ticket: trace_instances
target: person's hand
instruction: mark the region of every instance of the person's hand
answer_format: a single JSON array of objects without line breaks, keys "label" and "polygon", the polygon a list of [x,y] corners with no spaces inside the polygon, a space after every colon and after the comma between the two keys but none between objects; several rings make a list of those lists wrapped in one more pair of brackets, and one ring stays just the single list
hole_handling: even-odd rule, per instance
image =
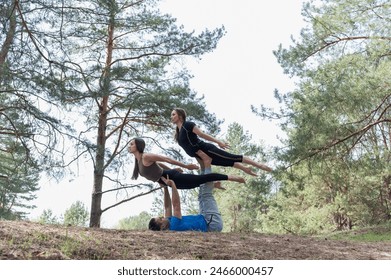
[{"label": "person's hand", "polygon": [[195,164],[188,164],[187,167],[187,169],[192,170],[198,170],[199,168],[199,166]]},{"label": "person's hand", "polygon": [[229,148],[230,147],[229,144],[221,141],[219,141],[218,144],[220,148],[225,149]]},{"label": "person's hand", "polygon": [[218,182],[214,182],[214,188],[224,190],[225,190],[227,189],[222,186],[220,181],[216,181]]},{"label": "person's hand", "polygon": [[163,179],[163,180],[165,183],[167,185],[171,187],[173,187],[175,184],[173,180],[169,179],[169,175],[166,176],[168,177]]},{"label": "person's hand", "polygon": [[182,169],[178,167],[179,168],[174,168],[174,170],[179,171],[177,172],[183,173],[183,169]]}]

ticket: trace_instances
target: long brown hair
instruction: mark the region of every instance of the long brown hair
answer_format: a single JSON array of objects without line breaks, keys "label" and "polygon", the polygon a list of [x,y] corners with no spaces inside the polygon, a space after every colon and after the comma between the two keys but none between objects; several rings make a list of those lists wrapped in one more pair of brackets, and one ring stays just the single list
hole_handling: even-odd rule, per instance
[{"label": "long brown hair", "polygon": [[[175,108],[172,110],[176,111],[176,112],[180,118],[182,118],[183,123],[186,122],[186,111],[184,109],[180,108]],[[174,137],[175,141],[178,142],[179,133],[179,129],[180,128],[176,127],[176,131]]]},{"label": "long brown hair", "polygon": [[[137,150],[138,151],[141,153],[143,153],[145,148],[145,141],[141,138],[137,138],[131,139],[134,140]],[[135,157],[135,164],[133,172],[132,179],[136,180],[138,178],[139,174],[139,168],[138,161]]]}]

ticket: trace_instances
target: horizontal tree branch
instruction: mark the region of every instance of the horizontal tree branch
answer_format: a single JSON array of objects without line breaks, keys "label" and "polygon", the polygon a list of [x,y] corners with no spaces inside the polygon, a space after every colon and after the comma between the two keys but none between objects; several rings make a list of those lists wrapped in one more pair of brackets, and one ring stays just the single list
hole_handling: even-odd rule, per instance
[{"label": "horizontal tree branch", "polygon": [[164,187],[163,186],[159,186],[159,187],[153,189],[147,192],[142,193],[134,196],[127,199],[125,199],[117,203],[103,209],[102,208],[102,213],[103,213],[108,210],[122,204],[130,201],[139,197],[147,195],[160,189]]}]

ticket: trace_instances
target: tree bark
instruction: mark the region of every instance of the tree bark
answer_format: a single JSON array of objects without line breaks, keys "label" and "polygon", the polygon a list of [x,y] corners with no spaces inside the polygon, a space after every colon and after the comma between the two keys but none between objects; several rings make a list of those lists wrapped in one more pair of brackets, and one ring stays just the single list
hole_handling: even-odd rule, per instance
[{"label": "tree bark", "polygon": [[5,66],[5,62],[11,45],[16,31],[16,21],[15,10],[16,12],[15,6],[15,2],[10,9],[10,10],[1,11],[1,13],[4,13],[4,17],[9,18],[9,28],[8,28],[5,40],[1,47],[0,54],[0,77],[3,76],[3,70]]},{"label": "tree bark", "polygon": [[112,19],[109,24],[108,29],[108,37],[106,51],[107,49],[107,55],[105,64],[105,68],[102,75],[102,90],[103,96],[99,105],[99,118],[98,122],[97,145],[94,170],[94,180],[91,204],[90,227],[100,227],[100,223],[102,212],[101,203],[102,199],[103,181],[105,169],[105,163],[106,133],[107,120],[109,111],[108,107],[110,82],[110,66],[112,61],[114,30],[114,20]]}]

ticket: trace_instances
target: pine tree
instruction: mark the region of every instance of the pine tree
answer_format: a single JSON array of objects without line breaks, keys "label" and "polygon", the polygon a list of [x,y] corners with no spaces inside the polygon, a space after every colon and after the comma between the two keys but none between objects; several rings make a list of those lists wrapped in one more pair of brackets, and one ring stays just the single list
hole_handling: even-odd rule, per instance
[{"label": "pine tree", "polygon": [[[90,223],[90,227],[99,227],[102,213],[111,207],[102,208],[102,193],[126,188],[118,174],[126,174],[129,159],[126,149],[132,137],[139,135],[145,135],[160,141],[170,135],[169,114],[174,107],[181,106],[209,127],[216,128],[217,121],[213,115],[207,112],[201,98],[189,89],[190,74],[181,63],[182,58],[187,57],[199,58],[202,54],[212,51],[220,38],[224,35],[224,29],[206,30],[198,34],[185,32],[183,27],[176,24],[175,19],[169,15],[161,14],[158,8],[158,1],[152,0],[133,1],[97,0],[81,1],[73,0],[66,3],[62,1],[33,1],[30,6],[35,8],[28,11],[28,5],[18,7],[31,44],[39,51],[44,76],[33,76],[35,81],[50,91],[50,100],[75,114],[80,114],[76,125],[81,127],[78,132],[70,133],[78,147],[73,156],[76,159],[84,155],[88,156],[93,164],[93,185]],[[103,188],[105,179],[107,184],[113,182],[117,185],[112,189]]]},{"label": "pine tree", "polygon": [[[390,105],[391,101],[389,75],[391,69],[390,52],[391,40],[390,17],[391,3],[383,0],[367,1],[350,0],[309,2],[304,6],[303,13],[308,23],[308,27],[302,30],[299,40],[293,40],[292,46],[288,48],[281,47],[274,53],[286,73],[297,79],[297,87],[293,92],[282,94],[277,91],[276,96],[282,104],[281,112],[272,112],[265,109],[256,111],[264,117],[281,119],[281,126],[288,136],[283,143],[284,149],[280,149],[279,158],[284,166],[289,168],[280,174],[283,184],[281,194],[287,198],[280,201],[275,210],[285,208],[292,216],[291,222],[295,219],[300,220],[301,228],[305,228],[310,221],[309,212],[321,214],[315,226],[307,230],[311,232],[321,230],[320,224],[324,228],[333,228],[341,229],[384,221],[390,219],[391,188],[390,181]],[[294,203],[299,197],[302,203]],[[289,210],[289,201],[293,201]]]},{"label": "pine tree", "polygon": [[[0,152],[1,160],[0,164],[1,204],[2,217],[17,218],[24,217],[26,213],[21,209],[27,209],[34,206],[25,203],[34,199],[34,194],[38,189],[38,179],[41,171],[45,170],[52,174],[62,173],[62,168],[58,169],[56,167],[63,166],[62,150],[59,146],[60,137],[72,130],[51,113],[58,111],[49,94],[50,89],[45,82],[45,75],[48,68],[42,61],[42,55],[37,51],[26,32],[26,19],[31,13],[30,8],[34,6],[34,1],[25,2],[15,1],[3,1],[0,6],[0,73]],[[42,15],[28,23],[37,25],[42,24]],[[26,13],[22,13],[20,8],[22,4],[26,9]]]}]

